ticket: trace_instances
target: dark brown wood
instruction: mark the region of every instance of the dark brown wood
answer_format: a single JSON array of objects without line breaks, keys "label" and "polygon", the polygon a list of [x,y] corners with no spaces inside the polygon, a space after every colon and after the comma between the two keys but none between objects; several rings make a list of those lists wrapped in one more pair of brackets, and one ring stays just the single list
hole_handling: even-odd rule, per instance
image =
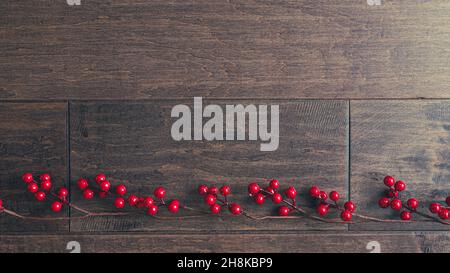
[{"label": "dark brown wood", "polygon": [[0,99],[127,99],[181,97],[185,98],[197,95],[220,98],[244,97],[255,98],[450,98],[450,69],[448,65],[450,38],[448,34],[450,3],[446,0],[419,1],[401,0],[385,0],[381,6],[369,6],[365,0],[343,0],[331,2],[327,0],[241,1],[204,0],[200,1],[139,1],[135,0],[107,1],[96,0],[82,1],[81,6],[68,6],[65,1],[42,0],[37,3],[21,0],[2,0],[0,4]]},{"label": "dark brown wood", "polygon": [[[53,178],[54,187],[61,186],[67,182],[66,139],[66,103],[0,103],[0,148],[1,152],[0,163],[0,198],[4,200],[4,207],[27,216],[46,217],[56,216],[50,210],[50,202],[40,203],[34,200],[33,194],[27,192],[27,188],[21,179],[22,172],[29,172],[40,174],[46,172],[50,173]],[[70,221],[38,221],[20,220],[2,213],[0,217],[0,230],[3,234],[10,232],[43,232],[68,231]],[[64,209],[59,215],[68,215],[68,210]]]},{"label": "dark brown wood", "polygon": [[[179,198],[185,205],[209,211],[201,196],[195,192],[200,183],[230,184],[234,193],[230,199],[239,203],[251,213],[258,215],[276,215],[277,205],[268,204],[260,208],[247,196],[247,185],[254,180],[266,184],[269,178],[277,177],[286,189],[288,185],[298,186],[302,206],[311,207],[311,202],[306,198],[308,187],[314,184],[342,192],[344,199],[347,193],[346,156],[348,102],[342,101],[272,101],[268,100],[252,101],[204,101],[204,105],[212,103],[221,105],[238,103],[247,104],[280,104],[280,144],[278,150],[273,152],[260,152],[260,142],[251,141],[187,141],[177,142],[171,139],[170,129],[175,119],[170,118],[172,107],[180,103],[191,105],[191,100],[170,100],[166,101],[140,102],[74,102],[70,104],[71,126],[72,183],[81,176],[92,178],[98,172],[106,173],[114,185],[122,182],[128,186],[130,191],[140,195],[151,194],[157,185],[167,186],[169,198]],[[223,216],[223,218],[206,215],[196,218],[175,221],[167,220],[157,220],[145,215],[145,211],[133,209],[134,214],[130,216],[95,218],[71,221],[71,231],[117,231],[192,230],[198,232],[214,230],[278,230],[347,229],[346,225],[325,224],[304,219],[287,220],[273,219],[260,221],[250,220],[243,216],[237,217]],[[80,193],[74,190],[71,198],[82,206],[98,211],[114,211],[111,200],[83,201],[80,197]],[[170,216],[164,210],[162,216]],[[191,215],[185,211],[180,215]]]},{"label": "dark brown wood", "polygon": [[[405,200],[409,197],[414,197],[427,202],[421,206],[421,210],[427,212],[429,203],[435,201],[444,201],[450,193],[450,101],[352,101],[351,106],[351,197],[360,204],[360,211],[374,215],[398,219],[398,213],[393,213],[391,209],[384,210],[377,207],[377,202],[387,188],[383,184],[382,180],[385,175],[392,175],[406,182],[408,187],[406,193],[402,194]],[[420,224],[401,224],[369,223],[358,225],[352,225],[351,229],[402,230],[429,230],[433,229],[444,230],[450,227],[434,223]]]}]

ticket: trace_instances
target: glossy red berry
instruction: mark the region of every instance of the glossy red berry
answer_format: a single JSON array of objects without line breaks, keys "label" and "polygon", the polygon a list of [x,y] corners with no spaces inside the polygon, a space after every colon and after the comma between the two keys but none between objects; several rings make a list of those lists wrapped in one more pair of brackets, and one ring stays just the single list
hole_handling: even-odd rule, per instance
[{"label": "glossy red berry", "polygon": [[61,211],[62,207],[62,203],[57,201],[56,201],[51,204],[51,208],[53,212],[57,212]]},{"label": "glossy red berry", "polygon": [[256,195],[255,198],[255,202],[260,205],[262,205],[263,204],[265,200],[265,196],[262,194],[260,193]]},{"label": "glossy red berry", "polygon": [[341,216],[340,214],[342,220],[346,222],[350,221],[352,218],[352,213],[350,211],[346,210],[345,210],[341,212]]},{"label": "glossy red berry", "polygon": [[226,186],[222,186],[220,189],[220,193],[224,196],[228,196],[231,192],[231,190],[230,186],[224,185]]},{"label": "glossy red berry", "polygon": [[103,181],[102,181],[99,186],[101,191],[106,192],[108,192],[110,189],[111,185],[109,181],[107,180]]},{"label": "glossy red berry", "polygon": [[44,201],[46,196],[45,192],[41,191],[39,191],[35,193],[35,199],[38,201]]},{"label": "glossy red berry", "polygon": [[319,195],[319,198],[325,201],[326,199],[327,201],[328,196],[326,192],[325,191],[321,191]]},{"label": "glossy red berry", "polygon": [[331,192],[330,193],[330,199],[335,202],[336,202],[338,201],[340,196],[338,192],[337,191],[333,191]]},{"label": "glossy red berry", "polygon": [[88,186],[88,181],[86,179],[82,178],[80,178],[79,180],[78,178],[77,184],[79,189],[83,190],[87,188],[89,185]]},{"label": "glossy red berry", "polygon": [[43,181],[50,181],[51,179],[50,175],[45,173],[45,174],[40,175],[40,180]]},{"label": "glossy red berry", "polygon": [[200,195],[204,195],[208,193],[208,187],[205,185],[200,185],[198,188],[198,192]]},{"label": "glossy red berry", "polygon": [[414,210],[417,209],[417,208],[419,204],[418,200],[414,198],[411,198],[407,200],[407,205],[410,209]]},{"label": "glossy red berry", "polygon": [[395,181],[394,177],[390,176],[386,176],[384,179],[384,184],[389,187],[390,187],[394,186],[395,182]]},{"label": "glossy red berry", "polygon": [[450,205],[450,197],[449,195],[446,199],[446,203],[449,207]]},{"label": "glossy red berry", "polygon": [[407,221],[411,220],[412,217],[411,212],[407,211],[402,211],[400,215],[401,219],[405,221]]},{"label": "glossy red berry", "polygon": [[286,206],[280,206],[278,210],[279,217],[280,216],[288,216],[290,211],[288,207]]},{"label": "glossy red berry", "polygon": [[216,202],[216,196],[212,194],[208,194],[207,196],[206,194],[205,200],[204,198],[205,203],[211,206]]},{"label": "glossy red berry", "polygon": [[174,200],[169,203],[168,208],[169,212],[173,213],[177,213],[179,210],[180,202],[178,200]]},{"label": "glossy red berry", "polygon": [[127,190],[126,186],[124,185],[118,185],[116,188],[116,193],[121,196],[124,196],[126,194]]},{"label": "glossy red berry", "polygon": [[382,208],[386,208],[390,206],[390,199],[385,197],[381,198],[380,198],[378,202],[379,206]]},{"label": "glossy red berry", "polygon": [[147,208],[154,204],[154,199],[150,197],[146,197],[140,202],[142,202],[142,206],[144,207],[148,207]]},{"label": "glossy red berry", "polygon": [[138,204],[139,200],[139,198],[135,195],[132,194],[128,196],[127,201],[128,202],[130,206],[136,206]]},{"label": "glossy red berry", "polygon": [[272,179],[269,184],[269,185],[272,189],[277,190],[279,188],[280,184],[278,180],[276,179]]},{"label": "glossy red berry", "polygon": [[48,180],[46,181],[41,182],[41,189],[45,191],[47,191],[51,190],[52,185],[51,181]]},{"label": "glossy red berry", "polygon": [[212,204],[214,205],[210,206],[210,211],[214,214],[219,214],[221,210],[221,206],[218,204]]},{"label": "glossy red berry", "polygon": [[274,194],[275,192],[275,190],[269,186],[267,187],[263,190],[270,194]]},{"label": "glossy red berry", "polygon": [[62,199],[66,199],[68,197],[69,193],[68,189],[64,187],[61,187],[58,191],[58,197]]},{"label": "glossy red berry", "polygon": [[114,206],[119,209],[120,209],[124,208],[125,204],[125,202],[124,198],[120,197],[117,197],[114,201]]},{"label": "glossy red berry", "polygon": [[399,193],[397,192],[399,191],[394,190],[390,190],[389,193],[389,197],[394,198],[398,198]]},{"label": "glossy red berry", "polygon": [[289,198],[291,199],[295,199],[297,194],[297,192],[295,188],[291,186],[292,187],[290,187],[285,191],[285,195]]},{"label": "glossy red berry", "polygon": [[352,213],[356,210],[356,206],[352,201],[348,201],[344,204],[344,208],[351,213]]},{"label": "glossy red berry", "polygon": [[254,195],[258,194],[260,190],[260,186],[257,183],[253,182],[248,185],[248,191],[250,195]]},{"label": "glossy red berry", "polygon": [[94,197],[94,193],[93,191],[89,189],[85,189],[83,192],[83,195],[84,199],[89,200],[93,198]]},{"label": "glossy red berry", "polygon": [[439,214],[439,217],[443,220],[447,220],[449,217],[449,210],[445,208],[441,208],[441,211],[440,209],[438,216]]},{"label": "glossy red berry", "polygon": [[436,213],[435,214],[440,212],[442,208],[440,204],[436,203],[432,203],[432,205],[431,203],[429,209],[432,213]]},{"label": "glossy red berry", "polygon": [[3,209],[3,201],[4,200],[0,199],[0,209]]},{"label": "glossy red berry", "polygon": [[32,182],[33,183],[29,183],[27,188],[29,192],[34,193],[36,193],[39,189],[38,185],[36,183]]},{"label": "glossy red berry", "polygon": [[281,203],[283,199],[282,195],[278,193],[274,193],[272,196],[272,199],[273,203],[278,204],[280,204]]},{"label": "glossy red berry", "polygon": [[102,173],[98,174],[97,174],[95,178],[96,183],[99,184],[104,181],[106,180],[106,175]]},{"label": "glossy red berry", "polygon": [[149,206],[149,207],[147,211],[148,214],[153,216],[157,214],[158,210],[158,206],[154,205],[153,205]]},{"label": "glossy red berry", "polygon": [[320,194],[320,189],[316,186],[312,186],[309,191],[310,196],[314,198],[319,198]]},{"label": "glossy red berry", "polygon": [[401,182],[400,180],[396,182],[395,185],[395,189],[400,192],[401,191],[402,191],[406,189],[406,185],[402,180]]},{"label": "glossy red berry", "polygon": [[27,185],[28,184],[32,182],[33,182],[34,178],[33,180],[33,175],[30,173],[24,173],[22,176],[23,183],[24,181]]},{"label": "glossy red berry", "polygon": [[217,195],[219,191],[217,187],[213,186],[208,189],[208,193],[213,195]]},{"label": "glossy red berry", "polygon": [[402,207],[402,201],[399,199],[394,199],[392,200],[390,205],[393,210],[400,210]]},{"label": "glossy red berry", "polygon": [[238,215],[242,213],[241,206],[235,203],[232,203],[229,208],[231,213],[235,215]]},{"label": "glossy red berry", "polygon": [[166,191],[163,187],[157,187],[154,192],[154,196],[159,199],[163,199],[165,197]]},{"label": "glossy red berry", "polygon": [[328,213],[329,209],[329,205],[325,204],[326,203],[322,203],[317,206],[316,210],[319,215],[324,216]]}]

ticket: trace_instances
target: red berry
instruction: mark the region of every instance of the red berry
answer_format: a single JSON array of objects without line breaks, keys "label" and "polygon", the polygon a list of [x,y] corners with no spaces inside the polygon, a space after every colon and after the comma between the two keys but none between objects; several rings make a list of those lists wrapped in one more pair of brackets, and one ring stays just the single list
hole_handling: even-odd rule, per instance
[{"label": "red berry", "polygon": [[41,201],[45,200],[46,195],[45,192],[39,191],[35,193],[35,198],[37,201]]},{"label": "red berry", "polygon": [[217,195],[219,191],[217,187],[213,186],[209,188],[208,191],[209,194]]},{"label": "red berry", "polygon": [[154,192],[154,196],[159,199],[163,199],[165,197],[166,191],[163,187],[157,187]]},{"label": "red berry", "polygon": [[352,213],[350,211],[346,210],[345,210],[341,212],[341,216],[340,214],[342,220],[346,222],[351,220],[352,218]]},{"label": "red berry", "polygon": [[147,213],[148,213],[148,214],[153,216],[157,214],[158,210],[158,206],[154,205],[153,205],[149,206]]},{"label": "red berry", "polygon": [[34,181],[32,174],[30,173],[24,173],[22,176],[23,183],[24,181],[27,185],[28,184]]},{"label": "red berry", "polygon": [[104,181],[106,180],[106,178],[105,174],[101,173],[99,174],[97,174],[95,178],[96,183],[99,184]]},{"label": "red berry", "polygon": [[208,194],[207,196],[206,194],[205,200],[204,198],[205,203],[211,206],[216,202],[216,196],[212,194]]},{"label": "red berry", "polygon": [[39,189],[38,185],[35,183],[33,182],[27,185],[29,186],[27,187],[29,192],[34,193],[36,193]]},{"label": "red berry", "polygon": [[221,206],[218,204],[212,204],[214,205],[210,206],[210,209],[213,214],[219,214],[221,210]]},{"label": "red berry", "polygon": [[330,193],[330,199],[335,202],[336,202],[338,201],[340,196],[338,192],[337,191],[333,191],[331,192]]},{"label": "red berry", "polygon": [[272,196],[272,199],[273,203],[278,204],[280,204],[281,203],[283,199],[282,195],[278,193],[274,193]]},{"label": "red berry", "polygon": [[130,206],[136,206],[138,204],[139,200],[139,198],[135,195],[132,194],[128,196],[127,201],[128,202]]},{"label": "red berry", "polygon": [[125,202],[124,198],[120,197],[117,197],[114,201],[114,206],[119,209],[124,208],[125,204]]},{"label": "red berry", "polygon": [[276,179],[272,179],[269,184],[270,187],[275,190],[279,188],[280,184],[278,180]]},{"label": "red berry", "polygon": [[62,207],[62,203],[57,201],[56,201],[52,203],[51,208],[53,212],[57,212],[61,211]]},{"label": "red berry", "polygon": [[352,201],[348,201],[344,204],[344,208],[351,213],[352,213],[356,210],[356,206]]},{"label": "red berry", "polygon": [[314,198],[319,198],[320,194],[320,189],[316,186],[312,186],[309,191],[310,196]]},{"label": "red berry", "polygon": [[267,193],[272,194],[276,193],[275,192],[275,190],[269,186],[264,189]]},{"label": "red berry", "polygon": [[145,199],[144,197],[142,201],[141,199],[142,206],[145,207],[151,207],[149,206],[154,204],[154,199],[150,197],[145,197]]},{"label": "red berry", "polygon": [[241,206],[235,203],[232,203],[229,208],[230,212],[235,215],[238,215],[242,213]]},{"label": "red berry", "polygon": [[208,191],[208,187],[205,185],[200,185],[198,188],[198,193],[201,195],[205,195]]},{"label": "red berry", "polygon": [[125,185],[118,185],[116,188],[116,193],[121,196],[125,195],[127,191],[127,189]]},{"label": "red berry", "polygon": [[83,195],[84,199],[89,200],[93,198],[94,196],[94,192],[92,190],[88,189],[87,189],[83,191]]},{"label": "red berry", "polygon": [[378,203],[381,208],[385,208],[389,207],[390,203],[390,202],[389,198],[384,197],[380,199],[379,199]]},{"label": "red berry", "polygon": [[255,198],[255,202],[260,205],[262,205],[263,204],[265,200],[265,196],[262,194],[260,193],[256,195]]},{"label": "red berry", "polygon": [[449,195],[446,199],[446,204],[450,206],[450,197]]},{"label": "red berry", "polygon": [[319,198],[325,201],[326,199],[327,201],[328,196],[326,192],[322,191],[321,191],[319,195]]},{"label": "red berry", "polygon": [[316,210],[319,215],[324,216],[328,213],[329,207],[330,206],[324,203],[322,203],[317,206]]},{"label": "red berry", "polygon": [[108,192],[101,191],[98,193],[99,197],[99,198],[103,199],[108,197],[109,193],[108,195]]},{"label": "red berry", "polygon": [[248,191],[250,195],[257,195],[255,194],[259,193],[260,189],[259,185],[257,183],[253,182],[248,185]]},{"label": "red berry", "polygon": [[177,213],[179,211],[179,207],[180,203],[178,200],[174,200],[169,203],[168,208],[169,212],[173,213]]},{"label": "red berry", "polygon": [[412,216],[410,212],[408,211],[402,211],[400,216],[402,220],[407,221],[411,220]]},{"label": "red berry", "polygon": [[291,199],[295,199],[297,194],[296,190],[295,188],[291,186],[292,187],[290,187],[285,191],[285,195],[289,198]]},{"label": "red berry", "polygon": [[384,179],[384,184],[389,187],[391,187],[395,184],[395,180],[394,177],[390,176],[386,176]]},{"label": "red berry", "polygon": [[389,193],[389,197],[394,198],[398,198],[399,193],[397,192],[399,191],[394,190],[390,190]]},{"label": "red berry", "polygon": [[402,191],[406,189],[406,185],[402,180],[401,182],[400,180],[396,182],[395,185],[395,189],[400,192],[401,191]]},{"label": "red berry", "polygon": [[41,182],[41,189],[45,191],[49,191],[51,189],[52,185],[51,181],[48,180],[46,181]]},{"label": "red berry", "polygon": [[48,174],[44,174],[40,175],[40,180],[43,181],[50,181],[51,179],[50,175]]},{"label": "red berry", "polygon": [[411,209],[415,210],[418,206],[419,204],[418,200],[414,198],[411,198],[407,200],[407,206]]},{"label": "red berry", "polygon": [[61,187],[58,192],[58,197],[62,199],[64,199],[68,197],[69,193],[68,189],[63,187]]},{"label": "red berry", "polygon": [[445,208],[442,208],[439,213],[439,217],[444,220],[447,220],[449,217],[449,210]]},{"label": "red berry", "polygon": [[430,204],[429,210],[433,213],[438,213],[440,212],[442,208],[440,204],[436,203],[431,203],[433,204]]},{"label": "red berry", "polygon": [[278,210],[279,217],[280,216],[288,216],[290,211],[290,209],[286,206],[280,206]]},{"label": "red berry", "polygon": [[102,181],[100,184],[100,187],[101,191],[106,192],[108,192],[110,189],[111,185],[109,181],[105,180],[106,181]]},{"label": "red berry", "polygon": [[4,200],[0,199],[0,209],[4,208],[3,207],[3,201]]},{"label": "red berry", "polygon": [[393,210],[400,210],[402,207],[402,201],[399,199],[394,199],[392,200],[390,205]]},{"label": "red berry", "polygon": [[82,178],[80,178],[77,182],[78,188],[82,190],[86,189],[88,186],[88,181],[86,179]]},{"label": "red berry", "polygon": [[226,186],[222,186],[220,189],[220,193],[224,196],[226,196],[230,194],[231,193],[231,189],[230,186],[224,185]]}]

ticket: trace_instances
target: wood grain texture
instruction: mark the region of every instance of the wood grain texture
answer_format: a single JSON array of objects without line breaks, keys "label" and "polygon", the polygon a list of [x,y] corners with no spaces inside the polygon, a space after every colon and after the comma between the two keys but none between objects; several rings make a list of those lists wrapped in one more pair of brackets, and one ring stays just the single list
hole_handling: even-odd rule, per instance
[{"label": "wood grain texture", "polygon": [[152,234],[140,235],[133,234],[101,235],[52,235],[0,236],[0,252],[40,252],[51,252],[68,253],[67,242],[76,241],[80,243],[82,253],[141,252],[145,253],[154,252],[185,253],[189,252],[212,253],[216,252],[225,253],[299,253],[303,252],[314,253],[360,253],[370,252],[372,248],[367,249],[367,244],[372,241],[379,242],[381,253],[436,253],[449,252],[450,238],[449,233],[415,233],[411,232],[395,233],[341,233],[331,234],[323,232],[319,233],[289,234],[271,234],[270,236],[253,234],[206,234],[156,235]]},{"label": "wood grain texture", "polygon": [[[247,195],[247,185],[254,180],[265,183],[272,177],[278,177],[286,189],[289,184],[297,186],[302,196],[306,195],[308,186],[315,184],[342,192],[347,193],[346,162],[346,151],[348,103],[344,101],[222,101],[204,101],[204,105],[213,103],[219,105],[240,103],[245,104],[278,104],[280,108],[280,144],[278,150],[273,152],[260,152],[260,142],[250,141],[173,141],[169,130],[175,120],[170,117],[171,108],[179,103],[191,105],[192,101],[167,100],[148,102],[75,102],[70,104],[72,177],[73,183],[81,176],[93,176],[100,171],[106,173],[115,186],[121,181],[128,186],[130,191],[141,195],[152,194],[157,185],[162,185],[169,189],[168,198],[178,198],[191,207],[209,210],[195,190],[202,183],[230,184],[234,192],[231,199],[240,203],[254,215],[276,215],[277,206],[270,204],[259,208]],[[345,225],[322,224],[304,219],[287,220],[273,219],[260,221],[250,220],[244,217],[229,217],[226,212],[223,217],[204,216],[176,221],[153,219],[134,209],[134,216],[95,218],[71,221],[71,231],[116,231],[193,230],[199,232],[206,230],[266,230],[345,229]],[[81,201],[79,192],[72,191],[72,198],[78,203],[98,211],[111,211],[112,200]],[[311,206],[309,199],[300,198],[302,205]],[[168,212],[163,211],[162,215],[168,216]],[[189,215],[185,211],[180,215]]]},{"label": "wood grain texture", "polygon": [[[27,192],[26,186],[21,179],[22,172],[29,172],[40,174],[46,172],[52,174],[54,187],[64,185],[67,180],[66,139],[66,103],[0,103],[0,155],[0,196],[4,201],[5,208],[15,211],[24,215],[40,217],[50,217],[55,215],[50,210],[50,202],[40,203],[34,200],[34,195]],[[3,234],[9,232],[43,232],[68,231],[69,225],[68,221],[30,221],[20,220],[4,214],[0,214],[0,230]],[[68,210],[64,210],[60,215],[68,215]]]},{"label": "wood grain texture", "polygon": [[254,98],[450,98],[450,69],[448,65],[450,40],[450,3],[446,0],[415,1],[407,0],[385,0],[382,6],[369,6],[365,0],[339,0],[231,1],[211,0],[193,1],[95,0],[83,1],[81,6],[68,6],[65,1],[44,0],[34,3],[24,0],[2,0],[0,6],[0,99],[127,99],[205,96],[219,98],[245,97]]},{"label": "wood grain texture", "polygon": [[[406,201],[408,197],[415,197],[428,202],[420,207],[426,212],[430,201],[444,201],[450,193],[450,101],[352,101],[351,106],[351,197],[360,204],[360,209],[375,215],[398,218],[398,213],[378,208],[377,201],[383,194],[386,188],[383,184],[382,180],[385,175],[392,175],[406,182],[408,192],[403,194]],[[351,229],[414,230],[448,229],[448,226],[437,224],[402,224],[370,223],[371,224],[352,225]]]}]

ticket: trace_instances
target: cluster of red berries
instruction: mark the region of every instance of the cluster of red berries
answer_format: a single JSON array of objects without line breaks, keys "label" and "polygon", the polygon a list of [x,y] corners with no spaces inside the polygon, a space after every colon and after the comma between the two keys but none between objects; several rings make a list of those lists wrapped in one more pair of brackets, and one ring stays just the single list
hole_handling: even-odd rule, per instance
[{"label": "cluster of red berries", "polygon": [[[312,186],[309,191],[310,196],[315,199],[320,200],[316,208],[316,212],[321,216],[325,216],[328,214],[330,207],[341,211],[340,216],[342,220],[346,222],[351,220],[356,209],[354,202],[350,201],[345,202],[342,208],[338,203],[340,198],[340,194],[336,191],[332,191],[328,194],[324,191],[320,190],[318,186]],[[328,202],[329,198],[332,202]]]},{"label": "cluster of red berries", "polygon": [[[255,182],[253,182],[248,185],[248,189],[249,195],[253,197],[256,203],[260,205],[264,204],[265,201],[268,197],[275,204],[279,204],[283,202],[286,203],[281,193],[279,193],[280,183],[277,179],[271,179],[267,187],[261,189],[260,185]],[[293,186],[289,186],[284,192],[285,196],[292,201],[291,207],[283,205],[278,208],[278,212],[279,216],[288,216],[293,209],[296,205],[296,201],[297,191]]]},{"label": "cluster of red berries", "polygon": [[[388,188],[387,197],[383,197],[379,199],[378,203],[381,208],[386,208],[390,207],[391,209],[396,211],[400,211],[404,206],[402,201],[399,197],[400,193],[406,189],[406,183],[400,180],[396,181],[394,177],[390,176],[386,176],[383,181]],[[400,214],[400,219],[407,221],[412,219],[412,213],[415,212],[419,205],[419,201],[415,198],[411,198],[407,200],[405,208],[408,210],[403,210]]]},{"label": "cluster of red berries", "polygon": [[[126,202],[132,207],[143,208],[147,209],[147,213],[150,215],[157,215],[160,206],[167,206],[168,210],[173,213],[178,213],[180,206],[180,202],[176,199],[167,204],[164,199],[167,191],[162,187],[157,187],[154,191],[154,198],[148,196],[144,197],[139,197],[133,194],[129,194],[126,198],[127,189],[126,186],[121,184],[115,188],[115,193],[117,196],[114,200],[114,206],[119,209],[124,209]],[[98,187],[98,194],[100,198],[105,198],[110,195],[111,183],[106,178],[105,174],[101,173],[95,176],[95,181]],[[79,189],[83,191],[83,197],[86,199],[92,199],[94,196],[94,190],[90,189],[88,181],[84,178],[80,178],[77,183]]]},{"label": "cluster of red berries", "polygon": [[44,201],[49,197],[53,197],[58,200],[53,201],[51,205],[51,210],[55,212],[61,212],[63,205],[68,203],[69,190],[65,187],[60,187],[56,193],[52,193],[52,185],[51,176],[48,174],[41,174],[39,177],[39,182],[36,181],[31,173],[26,173],[22,175],[22,180],[27,184],[27,188],[28,192],[33,193],[36,200],[40,202]]},{"label": "cluster of red berries", "polygon": [[[450,215],[449,208],[439,203],[431,203],[429,207],[430,212],[434,213],[432,214],[437,214],[442,220],[446,220],[449,219]],[[449,206],[450,206],[450,196],[448,196],[445,201],[446,205]]]},{"label": "cluster of red berries", "polygon": [[228,207],[229,211],[234,215],[238,215],[242,213],[242,209],[240,205],[236,203],[229,203],[228,197],[231,193],[231,187],[227,185],[222,186],[220,189],[214,186],[209,187],[205,185],[200,185],[198,188],[198,193],[204,197],[204,202],[210,206],[210,211],[214,214],[219,214],[223,207]]}]

